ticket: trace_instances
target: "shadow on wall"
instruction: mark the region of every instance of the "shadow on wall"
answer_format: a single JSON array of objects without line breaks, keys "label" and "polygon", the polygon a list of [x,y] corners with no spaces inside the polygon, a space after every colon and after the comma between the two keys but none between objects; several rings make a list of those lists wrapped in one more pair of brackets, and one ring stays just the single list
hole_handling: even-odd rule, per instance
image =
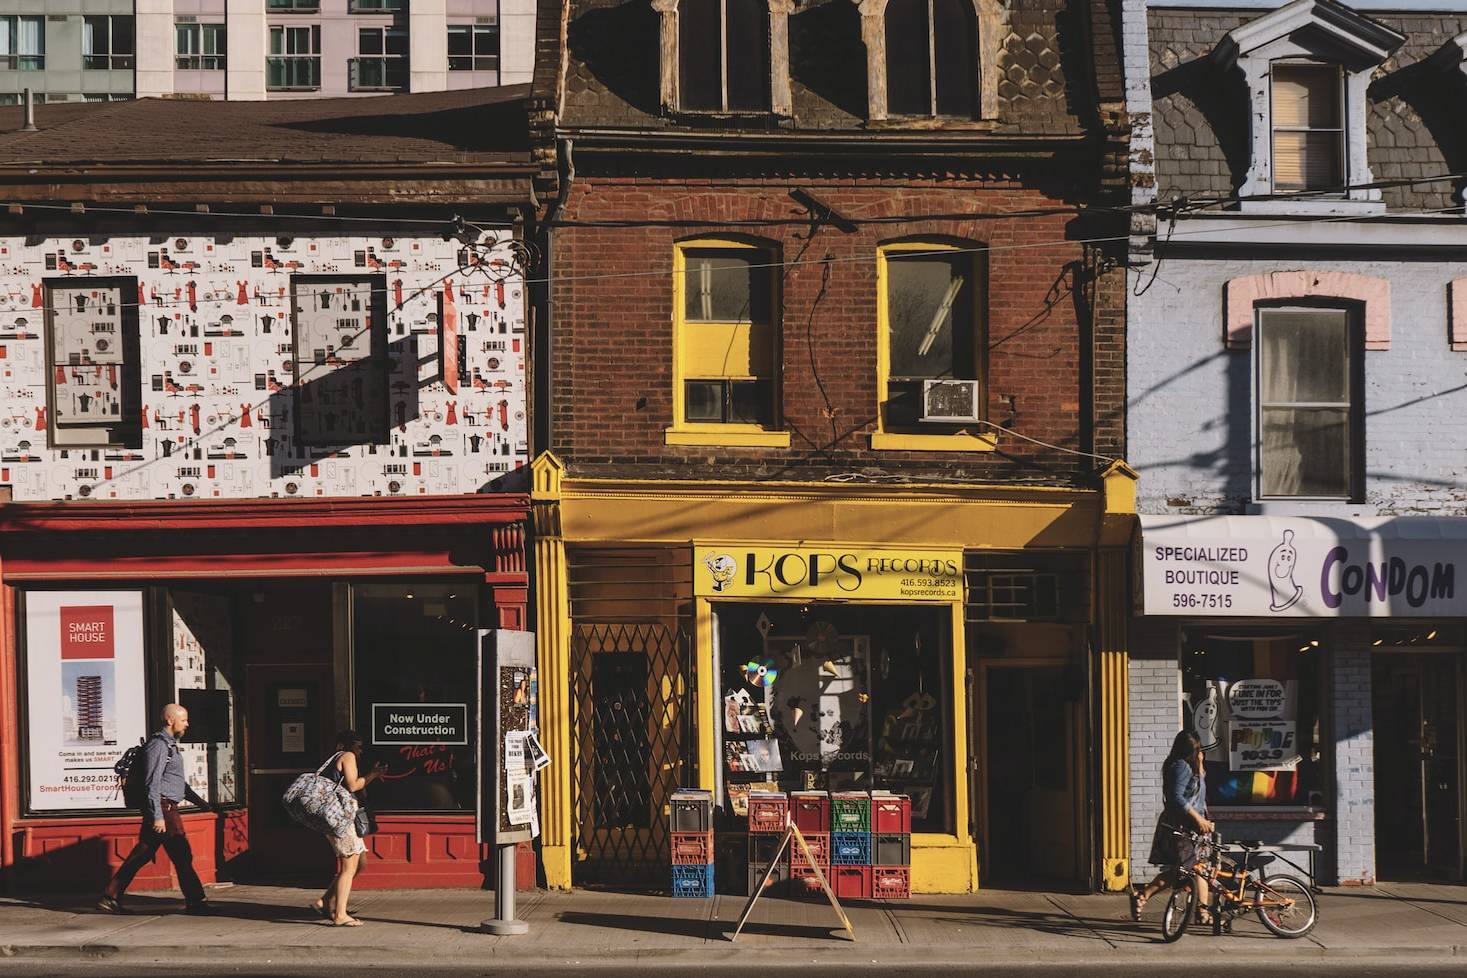
[{"label": "shadow on wall", "polygon": [[[1444,164],[1439,172],[1460,173],[1467,169],[1467,128],[1462,124],[1461,107],[1467,95],[1467,78],[1458,70],[1444,71],[1436,58],[1427,58],[1372,81],[1367,92],[1378,118],[1384,118],[1386,130],[1395,129],[1393,116],[1407,115],[1388,103],[1396,99],[1417,114],[1443,158]],[[1401,206],[1440,208],[1452,206],[1456,201],[1456,192],[1464,183],[1459,179],[1407,189],[1410,198],[1401,202]],[[1416,128],[1408,117],[1400,120],[1403,130]],[[1389,164],[1376,170],[1377,179],[1382,179]],[[1377,137],[1377,149],[1387,149]],[[1423,194],[1430,200],[1429,204],[1421,201]],[[1391,189],[1383,191],[1389,197]]]},{"label": "shadow on wall", "polygon": [[617,6],[589,10],[577,17],[568,27],[568,45],[575,60],[582,63],[602,86],[629,105],[650,115],[656,115],[660,109],[659,79],[660,65],[659,55],[660,19],[645,0],[630,0]]},{"label": "shadow on wall", "polygon": [[[522,152],[528,150],[528,124],[524,101],[501,102],[409,114],[352,115],[274,123],[280,128],[307,134],[365,136],[379,136],[391,139],[414,139],[448,144],[459,150],[469,152]],[[309,157],[309,140],[298,140],[305,156]]]},{"label": "shadow on wall", "polygon": [[[1251,158],[1249,115],[1250,100],[1242,70],[1236,66],[1222,73],[1205,56],[1153,76],[1152,95],[1155,103],[1154,118],[1164,120],[1169,116],[1168,108],[1159,103],[1176,98],[1190,102],[1205,119],[1208,132],[1199,127],[1195,134],[1195,145],[1204,146],[1211,138],[1221,150],[1228,168],[1231,189],[1237,190],[1245,181]],[[1158,145],[1164,141],[1158,135]],[[1184,105],[1176,107],[1185,112]]]}]

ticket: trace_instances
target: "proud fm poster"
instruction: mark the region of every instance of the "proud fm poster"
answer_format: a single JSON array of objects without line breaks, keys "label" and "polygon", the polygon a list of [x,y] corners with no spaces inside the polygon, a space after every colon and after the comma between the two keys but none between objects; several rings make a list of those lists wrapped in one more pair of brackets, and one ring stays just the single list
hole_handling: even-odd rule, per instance
[{"label": "proud fm poster", "polygon": [[146,715],[142,593],[138,591],[29,591],[25,595],[28,775],[29,810],[40,812],[123,808],[113,766],[120,755],[148,732]]}]

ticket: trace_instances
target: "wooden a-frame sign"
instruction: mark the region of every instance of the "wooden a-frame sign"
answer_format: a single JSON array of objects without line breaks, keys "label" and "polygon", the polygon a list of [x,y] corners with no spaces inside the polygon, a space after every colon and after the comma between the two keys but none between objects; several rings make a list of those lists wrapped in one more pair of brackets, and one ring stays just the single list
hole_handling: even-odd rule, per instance
[{"label": "wooden a-frame sign", "polygon": [[763,892],[780,860],[790,847],[792,839],[798,846],[808,865],[813,868],[817,879],[842,925],[854,942],[855,936],[851,923],[837,900],[825,875],[815,860],[805,839],[793,822],[787,822],[787,826],[777,850],[764,874],[750,895],[730,940],[735,941],[748,920],[755,904]]}]

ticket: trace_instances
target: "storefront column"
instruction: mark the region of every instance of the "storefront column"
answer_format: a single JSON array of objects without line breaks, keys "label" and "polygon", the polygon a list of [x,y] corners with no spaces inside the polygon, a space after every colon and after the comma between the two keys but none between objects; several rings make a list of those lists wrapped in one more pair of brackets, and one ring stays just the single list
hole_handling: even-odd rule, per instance
[{"label": "storefront column", "polygon": [[560,499],[564,465],[548,451],[533,462],[532,514],[534,521],[534,598],[539,684],[540,729],[544,748],[555,761],[541,775],[541,858],[548,889],[569,889],[571,885],[572,806],[571,793],[572,759],[570,683],[570,614],[567,580],[567,556],[561,525]]},{"label": "storefront column", "polygon": [[15,865],[15,826],[21,794],[20,777],[19,697],[16,685],[19,675],[15,644],[17,631],[15,613],[15,590],[0,584],[0,890],[12,889],[7,877]]},{"label": "storefront column", "polygon": [[1336,622],[1332,645],[1330,680],[1333,715],[1334,804],[1336,883],[1374,884],[1375,880],[1374,765],[1370,620],[1366,619],[1343,619]]},{"label": "storefront column", "polygon": [[1110,891],[1125,889],[1130,883],[1129,854],[1129,666],[1126,640],[1127,610],[1127,551],[1100,549],[1097,553],[1095,654],[1097,658],[1098,681],[1100,833],[1100,889]]}]

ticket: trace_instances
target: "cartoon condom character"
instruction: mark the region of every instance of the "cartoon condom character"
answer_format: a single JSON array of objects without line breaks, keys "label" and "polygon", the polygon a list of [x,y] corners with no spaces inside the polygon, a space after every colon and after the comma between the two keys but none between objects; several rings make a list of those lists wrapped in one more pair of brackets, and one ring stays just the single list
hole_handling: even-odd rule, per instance
[{"label": "cartoon condom character", "polygon": [[733,580],[736,572],[737,566],[733,557],[727,554],[705,556],[705,564],[711,573],[713,591],[722,593]]},{"label": "cartoon condom character", "polygon": [[1268,563],[1269,582],[1272,601],[1270,607],[1272,612],[1281,612],[1290,608],[1302,598],[1302,588],[1294,582],[1293,577],[1298,557],[1296,548],[1292,544],[1295,532],[1285,529],[1283,533],[1282,540],[1271,552]]}]

